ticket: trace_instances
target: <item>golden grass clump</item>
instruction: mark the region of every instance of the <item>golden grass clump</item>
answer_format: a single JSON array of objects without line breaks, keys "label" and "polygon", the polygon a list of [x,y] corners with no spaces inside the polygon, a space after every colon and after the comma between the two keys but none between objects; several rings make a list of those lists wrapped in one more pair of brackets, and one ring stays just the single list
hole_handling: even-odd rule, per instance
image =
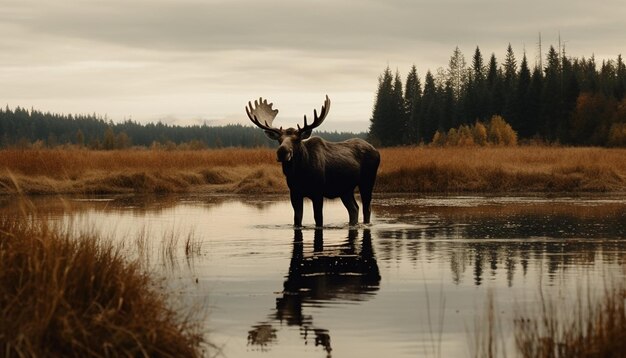
[{"label": "golden grass clump", "polygon": [[154,279],[143,271],[138,262],[128,262],[119,249],[93,235],[85,234],[76,238],[62,230],[54,229],[42,222],[31,219],[5,217],[0,220],[0,333],[0,351],[7,356],[32,357],[72,356],[76,357],[135,356],[192,357],[202,356],[203,338],[197,326],[169,307],[167,296],[158,290]]}]

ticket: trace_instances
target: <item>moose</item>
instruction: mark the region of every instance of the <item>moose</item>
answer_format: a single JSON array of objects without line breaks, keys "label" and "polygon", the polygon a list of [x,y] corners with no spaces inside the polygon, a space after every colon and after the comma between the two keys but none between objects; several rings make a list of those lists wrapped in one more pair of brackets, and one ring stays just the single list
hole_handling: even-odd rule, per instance
[{"label": "moose", "polygon": [[349,213],[349,226],[357,225],[359,208],[354,195],[355,187],[359,188],[363,210],[364,223],[370,223],[372,193],[380,160],[380,154],[373,146],[361,139],[355,138],[340,142],[330,142],[318,137],[311,137],[312,131],[323,123],[330,108],[330,99],[326,96],[325,102],[321,108],[319,117],[315,109],[313,123],[309,124],[305,114],[303,127],[285,129],[274,127],[272,123],[278,113],[278,109],[272,109],[273,105],[262,98],[255,100],[254,107],[250,101],[245,109],[249,118],[255,125],[264,130],[267,137],[278,142],[277,161],[282,163],[282,167],[290,192],[290,198],[294,213],[294,227],[302,227],[303,199],[308,197],[312,202],[316,227],[323,227],[323,198],[340,198]]}]

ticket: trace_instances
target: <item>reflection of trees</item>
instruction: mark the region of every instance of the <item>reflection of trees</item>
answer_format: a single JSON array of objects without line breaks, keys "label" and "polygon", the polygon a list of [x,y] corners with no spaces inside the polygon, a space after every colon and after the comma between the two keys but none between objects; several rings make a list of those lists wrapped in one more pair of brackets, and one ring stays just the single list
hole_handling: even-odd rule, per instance
[{"label": "reflection of trees", "polygon": [[358,243],[358,230],[349,230],[347,239],[338,246],[324,247],[323,229],[316,229],[314,236],[313,252],[304,252],[303,235],[302,230],[294,230],[293,250],[282,296],[276,298],[276,307],[268,320],[253,326],[248,335],[248,343],[264,349],[276,339],[276,330],[270,322],[275,321],[300,328],[300,335],[308,345],[309,337],[312,333],[315,346],[322,346],[329,356],[331,351],[331,339],[329,330],[314,325],[312,316],[304,313],[304,309],[311,304],[320,305],[332,301],[344,302],[349,301],[362,301],[378,290],[380,275],[373,249],[370,229],[364,229],[362,242]]},{"label": "reflection of trees", "polygon": [[244,198],[239,196],[225,195],[191,195],[169,194],[136,194],[120,195],[96,196],[71,195],[67,196],[7,196],[0,198],[0,213],[12,214],[21,213],[36,214],[42,216],[76,214],[89,210],[108,213],[113,212],[129,212],[143,214],[159,214],[166,210],[175,208],[183,203],[187,203],[213,209],[230,202],[237,202],[249,207],[253,207],[259,210],[265,210],[281,201],[271,197],[251,198]]},{"label": "reflection of trees", "polygon": [[[505,273],[508,284],[512,286],[515,275],[519,273],[526,275],[531,262],[542,270],[551,279],[569,267],[594,265],[598,262],[622,262],[622,254],[626,249],[626,241],[618,240],[626,236],[626,211],[622,205],[618,211],[615,205],[600,206],[597,213],[594,207],[579,207],[571,204],[570,209],[562,207],[550,209],[533,207],[515,211],[508,209],[501,213],[491,208],[485,211],[476,208],[436,209],[417,213],[410,217],[405,216],[400,220],[417,225],[413,228],[397,229],[383,229],[377,232],[378,259],[383,261],[407,259],[413,261],[421,260],[428,261],[445,259],[449,262],[453,281],[460,282],[469,269],[476,285],[481,285],[486,277],[495,277],[500,273]],[[382,208],[382,214],[393,216]]]}]

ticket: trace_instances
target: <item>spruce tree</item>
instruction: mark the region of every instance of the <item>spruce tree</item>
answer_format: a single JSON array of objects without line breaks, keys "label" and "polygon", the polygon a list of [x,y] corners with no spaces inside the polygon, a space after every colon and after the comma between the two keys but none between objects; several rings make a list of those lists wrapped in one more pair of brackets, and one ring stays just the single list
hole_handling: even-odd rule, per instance
[{"label": "spruce tree", "polygon": [[405,124],[404,115],[404,101],[401,81],[397,72],[395,77],[393,76],[388,66],[379,78],[379,83],[374,107],[372,116],[369,135],[371,140],[375,143],[384,146],[400,145]]},{"label": "spruce tree", "polygon": [[541,120],[542,104],[543,76],[543,72],[539,67],[535,67],[532,74],[530,87],[528,95],[528,116],[529,134],[534,136],[540,134],[542,130]]},{"label": "spruce tree", "polygon": [[575,106],[580,93],[580,89],[573,65],[572,61],[563,53],[561,63],[561,100],[557,128],[557,138],[563,143],[572,143],[570,134],[569,125],[571,113]]},{"label": "spruce tree", "polygon": [[407,76],[405,88],[404,98],[406,118],[408,128],[407,135],[407,143],[418,143],[421,136],[421,132],[422,130],[420,120],[420,102],[422,94],[421,82],[418,76],[416,67],[414,64]]},{"label": "spruce tree", "polygon": [[468,81],[468,86],[465,103],[466,103],[466,123],[472,123],[477,120],[484,120],[488,118],[490,114],[488,108],[489,98],[486,83],[486,70],[483,58],[479,48],[477,46],[472,61],[472,75],[470,81]]},{"label": "spruce tree", "polygon": [[542,119],[543,129],[542,134],[550,141],[557,139],[557,127],[560,121],[562,94],[562,84],[560,56],[552,45],[547,53],[547,64],[545,70],[545,78],[542,93]]},{"label": "spruce tree", "polygon": [[408,128],[407,124],[405,108],[403,85],[398,70],[396,70],[393,87],[393,104],[391,118],[391,126],[390,130],[391,132],[389,145],[397,145],[404,144],[406,139],[405,134]]},{"label": "spruce tree", "polygon": [[488,110],[487,114],[489,118],[494,115],[498,115],[502,114],[502,110],[504,102],[502,83],[501,74],[498,68],[497,62],[495,54],[491,54],[487,72],[487,86],[489,94],[489,99]]},{"label": "spruce tree", "polygon": [[530,108],[531,106],[530,96],[531,86],[531,75],[527,60],[526,54],[524,54],[521,62],[516,89],[517,99],[519,105],[518,110],[518,119],[517,128],[513,127],[517,131],[520,138],[528,138],[533,135],[531,112]]},{"label": "spruce tree", "polygon": [[616,83],[614,91],[614,95],[617,100],[620,101],[623,99],[626,93],[626,66],[623,61],[621,54],[617,56],[616,67]]},{"label": "spruce tree", "polygon": [[434,77],[429,69],[425,75],[424,88],[420,110],[420,118],[422,119],[423,129],[421,135],[422,137],[417,140],[423,140],[427,142],[430,142],[438,128],[439,124],[439,118],[438,95]]},{"label": "spruce tree", "polygon": [[511,44],[509,43],[503,67],[504,69],[503,87],[504,93],[504,103],[502,111],[502,114],[506,120],[515,130],[519,130],[519,113],[520,105],[517,90],[517,63]]}]

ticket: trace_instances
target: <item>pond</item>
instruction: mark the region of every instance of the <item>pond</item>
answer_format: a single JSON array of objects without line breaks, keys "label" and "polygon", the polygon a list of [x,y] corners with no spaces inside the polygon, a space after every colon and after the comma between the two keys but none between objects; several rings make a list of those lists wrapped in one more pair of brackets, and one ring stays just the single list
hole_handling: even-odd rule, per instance
[{"label": "pond", "polygon": [[311,204],[305,202],[304,229],[292,229],[292,211],[287,195],[261,196],[199,195],[154,197],[39,197],[26,200],[6,197],[0,201],[1,212],[34,211],[75,231],[95,231],[117,242],[163,278],[183,311],[203,320],[210,341],[221,347],[225,357],[351,357],[472,356],[484,328],[490,301],[498,321],[497,338],[509,355],[515,350],[511,321],[519,310],[536,310],[543,296],[565,306],[578,304],[580,297],[592,297],[603,292],[607,285],[624,277],[623,262],[626,251],[626,197],[602,195],[572,197],[520,196],[446,196],[380,195],[374,198],[372,224],[347,227],[347,213],[340,201],[326,201],[324,208],[325,229],[314,229]]}]

